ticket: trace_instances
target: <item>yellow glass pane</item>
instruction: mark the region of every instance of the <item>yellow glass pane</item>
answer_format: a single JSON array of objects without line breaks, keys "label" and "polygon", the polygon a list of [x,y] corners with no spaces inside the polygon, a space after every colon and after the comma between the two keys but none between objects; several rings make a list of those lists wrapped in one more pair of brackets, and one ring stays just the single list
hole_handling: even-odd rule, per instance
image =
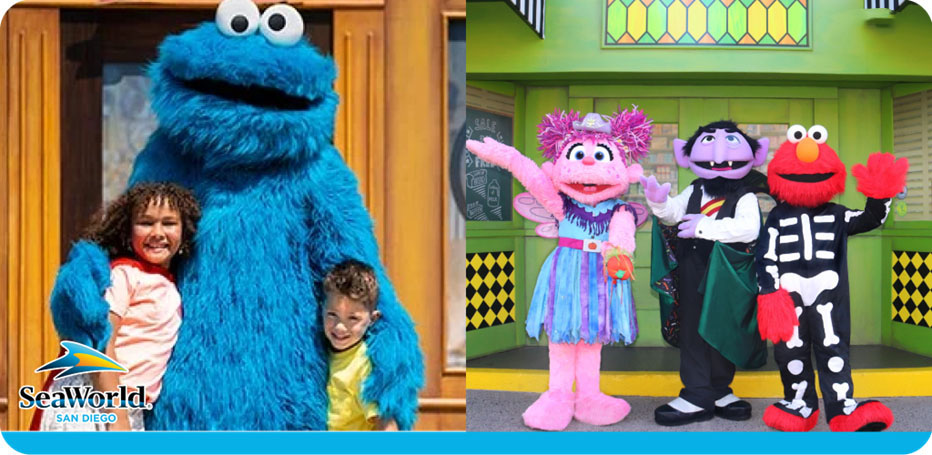
[{"label": "yellow glass pane", "polygon": [[678,41],[685,33],[686,29],[686,9],[684,5],[678,1],[674,1],[670,6],[668,10],[668,32],[674,41]]},{"label": "yellow glass pane", "polygon": [[759,42],[762,37],[766,34],[767,20],[766,8],[760,2],[754,2],[748,9],[748,33],[754,40]]},{"label": "yellow glass pane", "polygon": [[768,10],[768,29],[771,36],[777,42],[781,41],[787,30],[787,15],[786,10],[779,1],[773,3]]}]

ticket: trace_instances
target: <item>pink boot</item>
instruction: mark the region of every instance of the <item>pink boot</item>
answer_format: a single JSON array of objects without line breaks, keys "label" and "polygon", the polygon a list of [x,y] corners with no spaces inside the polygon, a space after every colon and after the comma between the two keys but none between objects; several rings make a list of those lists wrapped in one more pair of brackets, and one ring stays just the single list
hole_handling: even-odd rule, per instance
[{"label": "pink boot", "polygon": [[579,421],[595,425],[610,425],[620,421],[630,412],[630,406],[625,400],[609,396],[601,393],[599,384],[601,351],[601,343],[589,344],[580,341],[576,346],[577,359],[576,366],[576,387],[575,418]]},{"label": "pink boot", "polygon": [[576,363],[576,349],[574,345],[561,343],[549,343],[549,350],[550,365],[549,388],[522,414],[525,425],[532,428],[551,431],[560,431],[566,428],[572,419],[574,412],[574,395],[572,391],[573,379]]}]

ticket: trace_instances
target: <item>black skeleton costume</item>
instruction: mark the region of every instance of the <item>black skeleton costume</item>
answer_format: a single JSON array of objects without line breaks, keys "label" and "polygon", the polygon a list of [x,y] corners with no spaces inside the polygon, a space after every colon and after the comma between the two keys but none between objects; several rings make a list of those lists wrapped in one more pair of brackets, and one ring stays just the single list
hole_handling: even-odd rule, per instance
[{"label": "black skeleton costume", "polygon": [[853,386],[849,364],[850,308],[847,262],[847,237],[872,230],[882,225],[889,211],[890,199],[868,199],[864,210],[851,210],[841,205],[828,203],[815,208],[797,207],[782,201],[769,215],[757,245],[758,277],[761,294],[769,294],[782,287],[792,295],[799,324],[789,342],[774,343],[774,353],[784,387],[784,399],[776,405],[789,413],[807,418],[819,407],[810,355],[814,352],[828,421],[840,414],[850,415],[860,404],[853,399]]}]

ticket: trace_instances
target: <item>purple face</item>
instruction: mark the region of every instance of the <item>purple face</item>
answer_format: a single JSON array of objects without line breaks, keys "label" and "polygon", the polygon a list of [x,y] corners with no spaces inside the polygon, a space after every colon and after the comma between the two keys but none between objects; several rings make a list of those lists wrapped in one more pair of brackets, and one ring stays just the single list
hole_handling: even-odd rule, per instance
[{"label": "purple face", "polygon": [[760,148],[754,151],[740,132],[729,132],[724,129],[717,129],[712,132],[703,132],[696,139],[688,156],[685,149],[686,141],[674,138],[674,153],[679,166],[691,169],[699,177],[708,179],[720,177],[731,179],[740,179],[747,175],[752,167],[762,165],[766,160],[769,141],[766,137],[758,140]]}]

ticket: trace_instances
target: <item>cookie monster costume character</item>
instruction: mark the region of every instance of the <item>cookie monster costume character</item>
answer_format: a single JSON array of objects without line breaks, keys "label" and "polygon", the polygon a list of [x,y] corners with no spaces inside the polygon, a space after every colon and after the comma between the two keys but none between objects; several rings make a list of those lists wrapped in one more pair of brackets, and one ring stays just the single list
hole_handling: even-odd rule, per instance
[{"label": "cookie monster costume character", "polygon": [[665,339],[680,350],[680,376],[683,386],[677,398],[655,409],[655,423],[666,426],[676,426],[710,419],[716,416],[731,420],[745,420],[751,417],[751,404],[735,396],[730,387],[737,367],[754,368],[762,366],[766,360],[766,345],[759,339],[755,318],[756,283],[753,248],[760,232],[761,216],[755,192],[765,191],[763,175],[751,168],[765,163],[769,144],[767,138],[753,139],[731,121],[718,121],[699,127],[687,141],[674,139],[674,153],[678,166],[690,169],[699,177],[675,197],[668,197],[670,183],[660,185],[654,176],[641,179],[650,210],[667,226],[654,222],[651,283],[661,296],[662,331]]},{"label": "cookie monster costume character", "polygon": [[[377,403],[380,417],[397,421],[402,429],[411,429],[416,419],[417,393],[423,382],[422,356],[413,327],[381,265],[370,218],[357,191],[357,181],[331,142],[338,99],[333,87],[335,64],[303,39],[304,22],[296,9],[280,3],[262,11],[248,0],[225,0],[217,9],[216,20],[164,40],[149,71],[152,82],[151,100],[160,124],[136,160],[129,185],[145,181],[174,181],[196,193],[203,209],[195,250],[176,273],[185,315],[157,404],[146,416],[147,430],[326,430],[327,403],[327,356],[320,325],[321,279],[332,266],[347,259],[358,259],[375,267],[381,292],[377,305],[383,316],[366,334],[372,370],[364,386],[364,399]],[[60,271],[52,297],[54,321],[61,336],[102,349],[110,333],[107,304],[101,297],[109,284],[108,258],[95,244],[78,243]]]},{"label": "cookie monster costume character", "polygon": [[515,149],[485,137],[484,142],[467,141],[467,149],[484,160],[509,170],[558,222],[558,246],[545,261],[538,278],[526,321],[527,334],[537,340],[542,325],[549,338],[549,388],[523,414],[525,425],[536,429],[563,430],[573,418],[594,425],[609,425],[622,420],[631,409],[627,401],[600,393],[599,380],[602,345],[618,342],[632,343],[638,334],[630,281],[632,270],[630,256],[635,250],[635,212],[620,197],[643,173],[636,161],[648,153],[651,135],[650,122],[640,110],[620,111],[608,118],[592,112],[580,120],[578,112],[556,110],[544,117],[537,129],[543,155],[551,160],[539,166]]},{"label": "cookie monster costume character", "polygon": [[822,125],[815,125],[807,131],[802,125],[793,125],[768,167],[768,185],[779,203],[769,215],[757,249],[758,277],[760,289],[758,317],[761,337],[772,341],[784,388],[784,399],[767,408],[762,419],[769,427],[784,431],[809,431],[817,424],[819,410],[811,358],[814,353],[827,420],[832,431],[880,431],[892,425],[893,413],[882,403],[871,400],[860,402],[854,401],[849,352],[850,330],[850,302],[847,269],[847,237],[872,230],[882,225],[889,211],[891,198],[903,190],[908,170],[907,158],[896,159],[892,154],[875,153],[869,156],[867,166],[855,165],[851,170],[858,181],[858,191],[868,197],[864,210],[854,210],[828,201],[845,190],[846,169],[834,150],[826,144],[828,133]]}]

